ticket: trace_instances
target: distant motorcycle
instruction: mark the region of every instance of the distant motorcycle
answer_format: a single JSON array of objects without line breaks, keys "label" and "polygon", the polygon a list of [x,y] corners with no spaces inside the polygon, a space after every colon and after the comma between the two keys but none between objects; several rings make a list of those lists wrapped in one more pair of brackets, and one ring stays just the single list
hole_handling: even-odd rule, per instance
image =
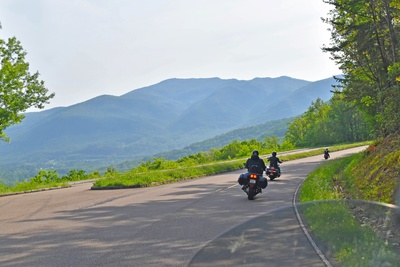
[{"label": "distant motorcycle", "polygon": [[271,181],[281,176],[280,175],[279,169],[276,168],[272,166],[267,166],[266,173],[266,174],[270,179]]},{"label": "distant motorcycle", "polygon": [[258,194],[262,193],[262,189],[266,188],[268,184],[267,179],[260,174],[252,171],[250,167],[250,171],[246,174],[241,174],[238,181],[241,186],[242,184],[242,189],[248,196],[248,200],[254,200],[254,197]]},{"label": "distant motorcycle", "polygon": [[329,152],[326,152],[325,150],[324,154],[324,158],[326,161],[329,157],[330,158]]}]

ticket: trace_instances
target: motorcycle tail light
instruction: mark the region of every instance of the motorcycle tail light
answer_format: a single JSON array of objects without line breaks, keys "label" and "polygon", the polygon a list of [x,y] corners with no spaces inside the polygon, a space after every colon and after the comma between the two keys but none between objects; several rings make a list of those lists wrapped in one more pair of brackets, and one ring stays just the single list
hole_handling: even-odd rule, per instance
[{"label": "motorcycle tail light", "polygon": [[256,179],[257,177],[258,176],[254,174],[250,174],[250,178],[252,179]]}]

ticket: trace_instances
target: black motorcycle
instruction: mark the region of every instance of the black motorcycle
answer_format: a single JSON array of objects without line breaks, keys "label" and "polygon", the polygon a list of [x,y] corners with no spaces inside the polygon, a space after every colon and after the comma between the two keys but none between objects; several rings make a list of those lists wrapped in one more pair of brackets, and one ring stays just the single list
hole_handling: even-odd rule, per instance
[{"label": "black motorcycle", "polygon": [[329,152],[324,152],[324,158],[326,161],[329,157],[330,158]]},{"label": "black motorcycle", "polygon": [[248,196],[248,200],[254,200],[254,197],[258,194],[262,193],[262,189],[266,188],[268,184],[267,179],[260,174],[255,172],[251,172],[251,167],[249,172],[246,174],[241,174],[238,180],[239,184],[242,185],[242,189]]},{"label": "black motorcycle", "polygon": [[266,173],[266,174],[270,179],[271,181],[279,177],[280,177],[280,173],[279,169],[272,166],[267,166]]}]

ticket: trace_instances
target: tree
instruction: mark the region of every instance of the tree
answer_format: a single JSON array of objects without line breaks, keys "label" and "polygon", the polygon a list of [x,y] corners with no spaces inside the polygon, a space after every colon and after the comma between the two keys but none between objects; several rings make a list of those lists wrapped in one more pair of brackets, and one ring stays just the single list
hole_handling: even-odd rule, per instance
[{"label": "tree", "polygon": [[54,93],[48,94],[48,89],[45,88],[43,81],[38,79],[40,73],[36,72],[32,76],[29,71],[29,64],[25,60],[26,53],[18,40],[14,37],[7,40],[0,39],[0,125],[0,138],[4,141],[9,141],[9,138],[5,135],[4,130],[9,126],[20,123],[25,117],[23,113],[30,107],[35,107],[40,109],[44,108],[44,104],[47,104],[49,100],[54,97]]},{"label": "tree", "polygon": [[350,102],[356,103],[359,108],[369,116],[377,134],[384,137],[392,133],[400,131],[398,98],[399,94],[399,81],[398,62],[400,58],[400,0],[323,0],[334,7],[329,13],[330,17],[323,20],[331,26],[331,43],[329,47],[324,47],[323,50],[330,53],[332,57],[344,74],[344,78],[340,78],[343,88],[344,99]]},{"label": "tree", "polygon": [[307,111],[303,113],[300,117],[295,118],[289,126],[288,130],[285,134],[285,141],[293,144],[299,147],[324,144],[328,143],[327,139],[326,141],[327,134],[329,131],[325,125],[325,120],[330,107],[327,103],[325,103],[322,99],[318,98],[315,102],[313,101]]},{"label": "tree", "polygon": [[349,102],[342,100],[343,94],[335,94],[327,104],[319,98],[309,107],[309,109],[300,116],[294,119],[286,132],[284,141],[293,144],[298,147],[326,145],[349,142],[355,142],[364,141],[369,139],[371,130],[367,125],[365,116],[355,107]]},{"label": "tree", "polygon": [[371,139],[371,135],[372,129],[368,126],[367,121],[365,114],[361,112],[351,103],[343,100],[343,94],[336,94],[331,98],[330,103],[331,108],[327,115],[327,123],[329,130],[330,142],[333,143],[354,142],[358,142],[367,140]]}]

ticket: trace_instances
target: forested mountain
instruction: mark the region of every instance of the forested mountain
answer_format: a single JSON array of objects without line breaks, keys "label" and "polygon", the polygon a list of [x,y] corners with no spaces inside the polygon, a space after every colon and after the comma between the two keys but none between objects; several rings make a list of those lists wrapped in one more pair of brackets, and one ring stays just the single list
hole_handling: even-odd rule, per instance
[{"label": "forested mountain", "polygon": [[284,77],[278,78],[257,78],[247,81],[233,79],[225,80],[217,78],[195,79],[169,79],[154,85],[134,90],[121,96],[103,95],[79,104],[32,113],[27,113],[21,124],[7,128],[6,133],[11,139],[11,143],[0,143],[0,158],[1,176],[10,169],[17,170],[21,177],[20,169],[31,170],[21,173],[25,175],[40,168],[57,169],[61,173],[73,168],[87,170],[92,170],[102,166],[153,155],[160,152],[183,148],[192,144],[238,129],[263,124],[270,121],[301,115],[317,97],[327,101],[332,95],[331,86],[337,82],[332,78],[314,82]]},{"label": "forested mountain", "polygon": [[261,142],[265,141],[266,137],[270,137],[274,136],[279,137],[283,137],[294,118],[285,118],[280,120],[270,121],[258,125],[237,129],[224,134],[218,135],[209,139],[191,144],[190,145],[180,149],[176,149],[133,160],[131,160],[114,165],[113,168],[119,171],[127,171],[131,170],[133,166],[139,165],[142,161],[149,161],[155,158],[161,158],[169,160],[176,160],[185,156],[209,151],[214,148],[216,149],[221,148],[235,141],[241,141],[254,139]]}]

